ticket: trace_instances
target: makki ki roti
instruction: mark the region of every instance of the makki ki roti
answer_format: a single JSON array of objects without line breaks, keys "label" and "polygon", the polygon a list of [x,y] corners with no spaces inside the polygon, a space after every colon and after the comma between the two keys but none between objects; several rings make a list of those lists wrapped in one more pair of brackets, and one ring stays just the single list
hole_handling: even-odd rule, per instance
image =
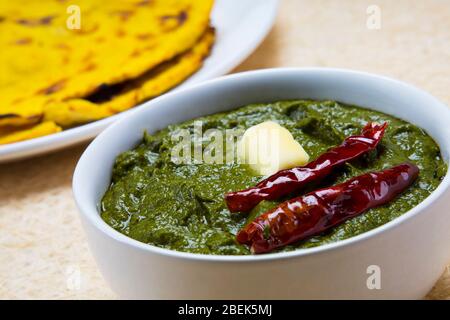
[{"label": "makki ki roti", "polygon": [[[0,126],[21,126],[17,129],[44,121],[44,106],[63,101],[81,99],[91,95],[100,88],[109,86],[138,77],[163,63],[171,60],[195,46],[208,27],[210,11],[214,0],[192,1],[194,0],[102,1],[81,0],[77,2],[81,13],[81,30],[71,30],[66,27],[68,3],[56,0],[32,1],[19,0],[12,2],[0,1],[0,45],[8,50],[0,50],[0,61],[2,68],[0,75],[0,92],[2,99],[0,106]],[[132,99],[121,96],[121,100],[128,101],[128,106],[114,108],[119,110],[129,108]],[[178,70],[176,77],[181,81],[187,77],[180,74],[189,72]],[[152,94],[140,93],[144,96],[153,96]],[[176,81],[172,81],[172,86],[177,85]],[[166,91],[170,86],[159,91]],[[197,69],[201,66],[197,62]]]},{"label": "makki ki roti", "polygon": [[204,59],[209,53],[214,40],[214,31],[211,27],[205,33],[200,40],[193,48],[169,61],[166,62],[136,78],[128,80],[112,86],[106,86],[85,99],[69,99],[65,101],[50,103],[44,106],[44,120],[56,122],[59,126],[68,127],[101,119],[123,111],[132,107],[139,103],[159,95],[181,82],[197,70],[201,65]]},{"label": "makki ki roti", "polygon": [[[0,145],[31,139],[59,132],[63,129],[59,126],[66,128],[104,118],[132,107],[141,102],[163,93],[183,80],[196,71],[202,64],[203,60],[209,53],[214,40],[214,28],[209,28],[195,46],[188,51],[177,56],[171,60],[163,63],[140,76],[111,86],[105,86],[84,99],[82,98],[68,99],[64,101],[55,101],[45,104],[43,108],[43,114],[36,117],[36,121],[43,119],[47,125],[42,127],[40,123],[31,124],[20,117],[13,116],[12,120],[16,121],[15,125],[0,126]],[[30,106],[36,99],[29,100]]]},{"label": "makki ki roti", "polygon": [[0,131],[0,144],[7,144],[15,142],[20,141],[28,140],[34,138],[59,132],[63,129],[51,121],[46,121],[35,125],[29,126],[20,130],[8,130],[11,128],[3,128]]}]

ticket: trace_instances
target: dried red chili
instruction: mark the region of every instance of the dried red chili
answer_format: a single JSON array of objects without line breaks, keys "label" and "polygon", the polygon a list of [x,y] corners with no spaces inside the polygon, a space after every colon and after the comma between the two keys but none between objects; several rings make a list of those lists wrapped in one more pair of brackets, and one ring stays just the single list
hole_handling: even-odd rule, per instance
[{"label": "dried red chili", "polygon": [[252,253],[266,253],[278,248],[321,233],[343,222],[348,219],[356,216],[371,208],[385,204],[392,200],[412,184],[418,175],[419,169],[415,164],[405,163],[395,167],[378,172],[369,173],[356,177],[336,186],[321,189],[285,202],[274,209],[263,214],[249,224],[237,234],[238,243],[250,245]]},{"label": "dried red chili", "polygon": [[369,123],[362,129],[362,135],[350,136],[345,139],[342,144],[329,150],[307,165],[290,169],[282,170],[262,181],[255,186],[241,191],[226,193],[225,198],[228,207],[231,212],[245,212],[250,210],[263,200],[276,200],[297,190],[314,181],[319,181],[328,175],[333,169],[370,151],[376,148],[384,134],[387,124],[380,125],[375,123]]}]

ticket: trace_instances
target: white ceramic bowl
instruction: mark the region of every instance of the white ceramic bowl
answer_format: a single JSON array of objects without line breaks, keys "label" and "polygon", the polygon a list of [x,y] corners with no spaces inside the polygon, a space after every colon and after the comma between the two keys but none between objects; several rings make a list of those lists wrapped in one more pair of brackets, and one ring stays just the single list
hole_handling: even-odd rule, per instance
[{"label": "white ceramic bowl", "polygon": [[[175,123],[257,102],[266,102],[289,99],[331,99],[374,109],[399,117],[425,129],[440,146],[444,159],[448,163],[450,156],[450,109],[428,94],[414,87],[392,79],[360,72],[331,69],[269,69],[228,76],[165,95],[149,102],[147,107],[136,111],[111,126],[96,138],[81,157],[74,175],[73,190],[92,252],[104,277],[118,295],[124,298],[176,299],[221,298],[242,299],[359,298],[421,298],[429,291],[450,260],[450,174],[448,173],[438,188],[423,202],[399,218],[369,232],[346,240],[310,249],[254,256],[221,256],[190,254],[163,249],[135,241],[110,228],[99,216],[98,204],[109,184],[114,160],[119,153],[132,148],[140,141],[144,130],[154,131]],[[381,289],[368,289],[367,282],[373,280],[373,271],[380,267]]]}]

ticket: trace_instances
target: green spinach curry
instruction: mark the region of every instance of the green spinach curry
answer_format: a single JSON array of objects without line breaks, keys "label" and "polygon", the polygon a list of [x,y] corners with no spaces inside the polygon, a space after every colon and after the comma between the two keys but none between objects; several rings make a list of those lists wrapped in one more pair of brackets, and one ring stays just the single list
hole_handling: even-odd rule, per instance
[{"label": "green spinach curry", "polygon": [[[248,165],[235,162],[220,164],[195,163],[191,164],[176,164],[171,159],[171,151],[175,144],[172,134],[184,128],[194,133],[194,121],[202,121],[203,131],[212,128],[223,130],[235,128],[244,129],[268,120],[275,121],[287,128],[313,159],[331,147],[340,144],[347,136],[357,134],[367,122],[390,123],[386,133],[377,150],[343,166],[324,181],[305,190],[301,194],[318,188],[332,185],[369,171],[381,170],[406,161],[415,163],[420,169],[420,176],[410,188],[389,204],[373,209],[338,226],[326,233],[283,248],[282,251],[313,247],[355,236],[384,224],[403,214],[425,199],[440,183],[447,169],[437,145],[423,130],[404,121],[382,113],[331,101],[311,101],[301,100],[249,105],[232,111],[212,115],[168,127],[154,134],[145,134],[142,142],[134,149],[118,156],[113,171],[111,184],[101,202],[101,215],[105,222],[118,231],[136,240],[164,248],[195,253],[225,255],[240,255],[251,254],[247,247],[239,244],[235,238],[238,231],[257,216],[277,205],[275,201],[263,201],[249,213],[230,213],[224,201],[224,193],[244,189],[254,185],[264,178],[255,174]],[[198,137],[203,147],[210,143],[203,137]]]}]

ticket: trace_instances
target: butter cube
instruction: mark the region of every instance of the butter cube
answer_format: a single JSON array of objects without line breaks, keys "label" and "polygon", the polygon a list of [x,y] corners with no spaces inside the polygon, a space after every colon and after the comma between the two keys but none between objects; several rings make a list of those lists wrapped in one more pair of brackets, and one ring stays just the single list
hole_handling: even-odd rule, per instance
[{"label": "butter cube", "polygon": [[293,168],[294,167],[304,165],[309,162],[309,156],[300,144],[296,141],[288,130],[277,123],[273,121],[267,121],[248,128],[238,143],[237,154],[240,161],[247,164],[259,175],[271,175],[283,169]]}]

